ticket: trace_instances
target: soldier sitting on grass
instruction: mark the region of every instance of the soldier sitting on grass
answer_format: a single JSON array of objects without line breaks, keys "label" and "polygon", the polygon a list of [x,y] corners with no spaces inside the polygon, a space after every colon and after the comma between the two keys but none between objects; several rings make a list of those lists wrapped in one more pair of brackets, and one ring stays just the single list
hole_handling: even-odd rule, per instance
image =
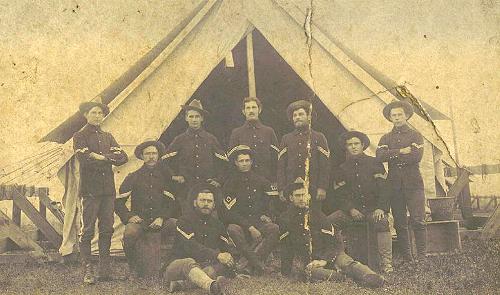
[{"label": "soldier sitting on grass", "polygon": [[229,250],[235,246],[231,241],[223,224],[212,215],[215,208],[215,188],[208,184],[199,184],[192,188],[189,197],[193,199],[194,210],[185,214],[177,221],[177,231],[171,259],[166,265],[164,274],[165,280],[169,285],[170,292],[184,290],[195,286],[207,290],[211,294],[223,294],[227,280],[224,278],[234,276],[234,260]]},{"label": "soldier sitting on grass", "polygon": [[300,265],[299,271],[307,280],[318,281],[327,281],[336,279],[343,273],[364,285],[373,288],[382,287],[384,283],[384,278],[373,271],[367,266],[354,260],[344,252],[344,246],[341,234],[334,225],[327,221],[326,217],[320,212],[311,213],[309,206],[311,197],[303,180],[299,178],[287,187],[285,194],[289,196],[292,204],[288,210],[281,215],[279,219],[281,248],[281,273],[285,276],[291,276],[294,258],[298,258]]}]

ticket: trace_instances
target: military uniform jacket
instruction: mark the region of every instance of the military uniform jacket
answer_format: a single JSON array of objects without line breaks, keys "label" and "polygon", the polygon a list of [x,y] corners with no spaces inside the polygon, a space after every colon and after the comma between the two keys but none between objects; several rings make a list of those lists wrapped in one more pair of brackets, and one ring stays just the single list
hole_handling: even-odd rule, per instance
[{"label": "military uniform jacket", "polygon": [[348,211],[354,207],[362,212],[373,211],[376,209],[381,209],[388,213],[389,210],[388,197],[385,183],[387,175],[383,164],[374,157],[369,156],[364,153],[357,157],[348,158],[344,163],[339,166],[333,177],[333,187],[341,201],[343,210]]},{"label": "military uniform jacket", "polygon": [[227,158],[224,152],[215,136],[202,129],[194,130],[188,128],[185,132],[177,136],[169,146],[166,153],[161,159],[167,160],[175,175],[182,175],[185,179],[187,184],[190,185],[212,179],[222,183],[224,171],[227,165]]},{"label": "military uniform jacket", "polygon": [[239,145],[247,145],[254,151],[253,162],[253,169],[258,175],[262,175],[271,182],[276,182],[276,168],[278,155],[279,151],[277,138],[274,130],[270,127],[264,125],[259,121],[252,122],[246,121],[243,126],[237,128],[232,131],[229,142],[229,150]]},{"label": "military uniform jacket", "polygon": [[[280,231],[282,274],[289,274],[292,267],[294,257],[298,257],[305,265],[313,260],[324,260],[328,262],[329,266],[332,266],[338,254],[344,251],[343,241],[341,236],[333,225],[328,222],[324,214],[320,213],[314,216],[306,214],[309,209],[303,209],[292,206],[280,216],[278,220]],[[312,245],[312,254],[310,251]]]},{"label": "military uniform jacket", "polygon": [[271,183],[264,178],[251,171],[243,173],[238,171],[230,176],[223,186],[222,204],[220,212],[221,219],[227,224],[236,224],[241,226],[242,228],[247,229],[251,226],[255,226],[259,221],[262,215],[270,216],[269,207],[270,199],[279,195],[276,189]]},{"label": "military uniform jacket", "polygon": [[[422,160],[424,144],[422,135],[418,131],[411,129],[409,126],[405,125],[399,128],[393,127],[392,131],[382,136],[377,149],[377,158],[382,162],[388,162],[388,175],[387,180],[391,188],[396,189],[402,188],[409,189],[423,189],[423,180],[419,168],[419,162]],[[399,149],[411,146],[411,154],[400,154]]]},{"label": "military uniform jacket", "polygon": [[278,189],[281,191],[289,184],[293,182],[299,177],[305,178],[305,163],[308,156],[308,143],[310,137],[310,152],[311,156],[309,166],[310,187],[321,188],[326,190],[328,188],[329,176],[329,161],[330,153],[326,138],[322,133],[312,130],[303,131],[296,130],[283,136],[278,159]]},{"label": "military uniform jacket", "polygon": [[205,265],[217,262],[217,257],[220,252],[230,252],[234,245],[228,235],[225,226],[217,219],[212,216],[205,216],[194,211],[182,216],[177,222],[177,229],[173,248],[172,259],[192,258],[200,264]]},{"label": "military uniform jacket", "polygon": [[[119,166],[125,164],[128,160],[127,154],[122,149],[110,133],[102,131],[100,127],[88,124],[82,129],[74,134],[73,139],[74,151],[80,163],[80,196],[84,197],[89,196],[116,196],[114,176],[112,169],[112,165]],[[106,161],[96,160],[90,157],[91,152],[102,155],[106,157]]]},{"label": "military uniform jacket", "polygon": [[[119,194],[115,202],[115,211],[120,218],[123,224],[127,224],[130,217],[136,215],[142,218],[145,222],[149,224],[159,217],[165,220],[173,215],[175,197],[172,191],[172,176],[168,170],[158,164],[153,168],[149,168],[145,165],[134,172],[129,174],[124,180],[119,189]],[[129,197],[131,198],[131,211],[126,207],[126,203]]]}]

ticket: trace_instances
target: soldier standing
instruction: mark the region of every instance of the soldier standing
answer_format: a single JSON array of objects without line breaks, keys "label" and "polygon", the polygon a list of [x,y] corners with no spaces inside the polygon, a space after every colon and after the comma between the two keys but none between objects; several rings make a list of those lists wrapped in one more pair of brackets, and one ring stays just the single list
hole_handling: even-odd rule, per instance
[{"label": "soldier standing", "polygon": [[[229,176],[228,180],[224,183],[222,199],[223,207],[219,212],[222,219],[228,226],[228,232],[235,244],[237,249],[248,261],[254,273],[260,275],[263,271],[263,263],[278,243],[279,231],[278,225],[272,222],[270,215],[269,203],[273,198],[278,198],[278,193],[268,180],[252,171],[253,158],[254,154],[250,147],[244,145],[240,145],[233,148],[229,153],[230,162],[234,164],[237,171]],[[255,250],[252,248],[251,244],[255,245]]]},{"label": "soldier standing", "polygon": [[170,292],[182,290],[195,286],[209,291],[209,294],[224,294],[226,282],[225,277],[234,277],[234,260],[230,252],[234,247],[223,224],[212,215],[215,208],[215,191],[213,186],[201,183],[192,188],[190,192],[193,203],[194,209],[185,214],[178,220],[176,237],[174,243],[172,257],[166,265],[165,278],[169,284]]},{"label": "soldier standing", "polygon": [[291,205],[279,218],[281,250],[281,273],[285,276],[291,276],[294,258],[298,258],[301,272],[307,279],[315,281],[328,281],[338,277],[337,270],[351,277],[357,281],[369,287],[379,287],[383,286],[385,279],[371,270],[368,266],[354,260],[344,252],[344,246],[342,236],[338,229],[330,223],[322,212],[310,213],[309,206],[311,197],[302,179],[298,178],[295,182],[288,185],[285,194],[290,197]]},{"label": "soldier standing", "polygon": [[[136,242],[141,239],[146,231],[153,231],[162,230],[170,234],[175,232],[176,221],[173,217],[175,208],[175,197],[172,191],[173,184],[171,174],[167,167],[158,164],[159,158],[165,154],[166,149],[162,142],[154,140],[150,140],[142,143],[136,147],[134,153],[137,158],[144,161],[143,166],[137,170],[129,174],[124,180],[119,189],[120,194],[115,201],[115,209],[123,224],[126,225],[123,237],[123,247],[129,266],[131,279],[135,279],[137,275],[138,258],[145,253],[136,253]],[[126,207],[126,203],[130,196],[131,200],[131,211]]]},{"label": "soldier standing", "polygon": [[423,180],[419,168],[419,164],[423,155],[423,137],[419,132],[409,127],[407,121],[413,114],[413,109],[410,103],[402,101],[393,101],[383,108],[383,114],[386,119],[392,122],[394,126],[392,130],[381,138],[377,150],[377,158],[382,162],[388,162],[388,175],[387,180],[390,192],[390,202],[399,244],[402,248],[403,258],[408,261],[412,261],[411,247],[408,229],[407,209],[409,211],[411,226],[414,233],[417,251],[417,258],[424,258],[426,253],[425,197]]},{"label": "soldier standing", "polygon": [[[204,118],[209,113],[202,106],[201,102],[195,99],[188,105],[183,105],[182,108],[185,112],[185,119],[188,124],[187,130],[183,133],[177,136],[169,146],[166,153],[162,158],[167,162],[174,172],[173,180],[184,185],[183,192],[177,194],[185,196],[188,188],[199,183],[208,183],[219,188],[222,183],[224,171],[227,164],[227,158],[216,137],[210,133],[204,130],[202,125]],[[183,210],[190,210],[192,206],[190,200],[183,200]]]},{"label": "soldier standing", "polygon": [[243,99],[242,112],[246,119],[245,123],[232,131],[229,142],[229,150],[239,145],[245,145],[249,147],[253,150],[252,165],[252,169],[255,173],[264,177],[269,181],[274,184],[276,183],[276,172],[277,156],[279,152],[278,143],[276,135],[272,128],[261,123],[259,116],[262,111],[262,104],[258,97],[247,97]]},{"label": "soldier standing", "polygon": [[324,135],[320,132],[315,131],[311,127],[311,120],[312,104],[304,100],[300,100],[292,103],[288,106],[287,111],[288,119],[296,126],[294,131],[283,136],[280,147],[280,152],[278,158],[278,189],[280,192],[280,200],[286,201],[283,191],[286,186],[295,181],[296,178],[301,177],[308,181],[310,189],[315,187],[316,191],[312,192],[313,196],[312,205],[312,210],[321,209],[321,203],[326,197],[326,190],[328,186],[329,178],[329,161],[330,153],[327,141]]},{"label": "soldier standing", "polygon": [[343,226],[343,220],[347,220],[347,223],[365,221],[369,223],[371,230],[376,232],[378,250],[380,266],[382,272],[388,273],[393,271],[392,262],[392,237],[390,231],[388,218],[389,208],[389,200],[386,185],[387,174],[383,165],[374,157],[366,155],[363,151],[369,146],[370,141],[367,135],[358,131],[348,131],[341,135],[340,140],[347,152],[347,159],[339,168],[334,177],[333,186],[338,193],[344,213],[340,221],[338,215],[334,213],[328,216],[328,220],[335,224]]},{"label": "soldier standing", "polygon": [[106,105],[96,102],[85,102],[80,105],[79,109],[87,121],[87,125],[81,130],[74,134],[73,141],[75,154],[80,163],[80,193],[82,209],[82,226],[80,238],[80,254],[85,268],[84,273],[84,284],[94,284],[96,280],[91,262],[91,241],[94,236],[95,224],[98,218],[99,238],[98,244],[99,252],[99,263],[98,280],[111,280],[110,253],[111,240],[113,232],[114,216],[114,205],[116,193],[115,188],[114,174],[112,170],[113,165],[118,166],[122,165],[128,161],[127,155],[122,149],[111,134],[102,130],[100,126],[105,116],[109,114],[109,109]]}]

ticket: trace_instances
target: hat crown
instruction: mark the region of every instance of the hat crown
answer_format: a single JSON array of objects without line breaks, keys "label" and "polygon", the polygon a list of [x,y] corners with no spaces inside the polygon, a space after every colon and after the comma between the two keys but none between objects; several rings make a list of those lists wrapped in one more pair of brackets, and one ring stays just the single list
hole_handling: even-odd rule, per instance
[{"label": "hat crown", "polygon": [[203,107],[200,101],[200,100],[195,99],[189,103],[189,106],[192,107],[197,108],[203,110]]}]

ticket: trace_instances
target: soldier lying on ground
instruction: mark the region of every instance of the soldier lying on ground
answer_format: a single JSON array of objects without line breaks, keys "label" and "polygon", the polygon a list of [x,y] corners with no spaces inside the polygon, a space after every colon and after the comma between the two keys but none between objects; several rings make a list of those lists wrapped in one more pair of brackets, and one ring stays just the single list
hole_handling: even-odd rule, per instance
[{"label": "soldier lying on ground", "polygon": [[374,272],[367,266],[354,260],[344,252],[344,246],[341,234],[334,225],[330,223],[322,213],[318,212],[310,215],[309,204],[311,197],[304,185],[304,181],[299,178],[288,186],[285,192],[290,198],[292,206],[279,217],[281,252],[281,273],[285,276],[291,276],[294,258],[298,258],[300,265],[300,271],[306,279],[314,281],[327,281],[338,278],[338,271],[369,287],[381,287],[384,283],[384,278]]},{"label": "soldier lying on ground", "polygon": [[233,256],[229,253],[229,249],[234,246],[231,241],[224,226],[219,220],[212,216],[215,206],[215,188],[208,184],[199,184],[192,188],[189,195],[193,200],[194,210],[184,215],[178,220],[176,237],[174,243],[172,256],[167,263],[164,275],[169,288],[170,292],[191,288],[195,286],[209,291],[209,294],[223,294],[228,277],[234,277],[234,264]]}]

